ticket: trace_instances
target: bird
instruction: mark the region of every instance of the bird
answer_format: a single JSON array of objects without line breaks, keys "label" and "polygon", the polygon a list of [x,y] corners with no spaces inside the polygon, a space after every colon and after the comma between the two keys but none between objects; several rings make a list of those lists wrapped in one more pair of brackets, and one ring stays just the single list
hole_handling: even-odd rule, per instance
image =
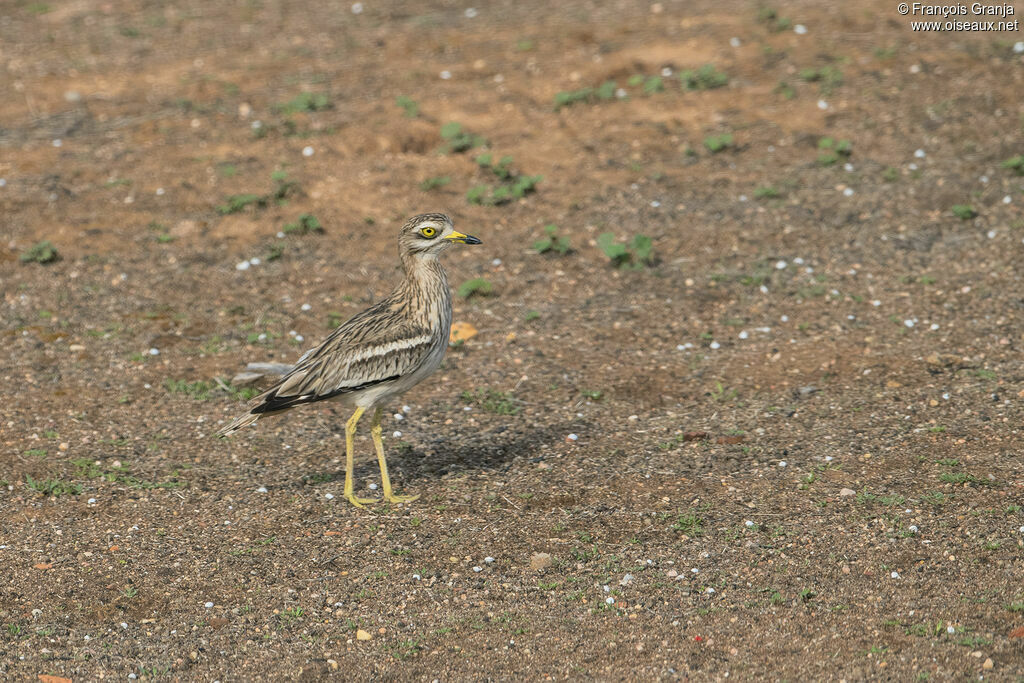
[{"label": "bird", "polygon": [[284,412],[299,406],[326,400],[340,400],[355,409],[346,424],[346,473],[344,494],[348,501],[360,508],[380,500],[359,498],[353,492],[354,438],[359,420],[366,411],[373,411],[371,434],[381,472],[383,500],[394,503],[409,503],[420,496],[397,496],[392,488],[382,441],[381,415],[384,403],[420,383],[438,369],[448,346],[452,317],[452,301],[445,271],[438,257],[455,243],[474,245],[482,244],[480,239],[455,230],[451,219],[443,213],[426,213],[411,217],[399,230],[398,245],[404,277],[387,297],[341,324],[319,345],[305,352],[294,366],[270,388],[252,399],[246,412],[217,432],[217,436],[227,436],[265,416]]}]

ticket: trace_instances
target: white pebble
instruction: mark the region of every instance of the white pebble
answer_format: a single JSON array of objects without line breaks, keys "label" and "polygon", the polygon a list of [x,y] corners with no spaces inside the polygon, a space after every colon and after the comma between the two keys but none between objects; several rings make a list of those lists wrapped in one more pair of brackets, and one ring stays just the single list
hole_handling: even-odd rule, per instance
[{"label": "white pebble", "polygon": [[120,625],[123,628],[121,629],[126,629],[128,628],[128,624],[125,622],[121,622]]},{"label": "white pebble", "polygon": [[54,139],[52,142],[53,147],[58,148],[62,146],[62,140],[60,139]]},{"label": "white pebble", "polygon": [[478,566],[475,566],[472,568],[474,572],[478,572],[477,573],[482,571],[482,567]]},{"label": "white pebble", "polygon": [[208,609],[214,607],[214,604],[215,603],[207,601],[204,606]]},{"label": "white pebble", "polygon": [[376,490],[378,489],[378,485],[375,483],[371,483],[367,485],[370,490]]},{"label": "white pebble", "polygon": [[418,581],[421,580],[421,576],[418,574],[413,574],[412,577],[413,579]]},{"label": "white pebble", "polygon": [[248,260],[236,263],[236,270],[243,271],[249,269],[250,265],[249,261]]},{"label": "white pebble", "polygon": [[447,80],[451,79],[452,76],[449,70],[444,70],[440,72],[440,78],[443,80]]},{"label": "white pebble", "polygon": [[915,158],[917,158],[922,159],[926,157],[926,152],[922,149],[917,149],[914,154]]},{"label": "white pebble", "polygon": [[616,98],[621,99],[622,99],[626,98],[628,94],[626,90],[622,88],[618,88],[615,92],[615,94]]},{"label": "white pebble", "polygon": [[302,155],[306,157],[311,157],[316,152],[312,146],[305,146],[302,150]]},{"label": "white pebble", "polygon": [[984,184],[986,184],[990,181],[987,175],[983,175],[979,177],[979,181]]},{"label": "white pebble", "polygon": [[610,596],[605,599],[606,604],[611,605],[615,603],[615,599]]},{"label": "white pebble", "polygon": [[905,326],[909,328],[913,328],[915,324],[914,320],[910,319],[907,319],[903,321]]},{"label": "white pebble", "polygon": [[803,35],[807,33],[807,27],[801,24],[796,24],[794,27],[794,33],[799,35]]},{"label": "white pebble", "polygon": [[91,505],[96,504],[97,501],[96,498],[89,498],[87,502]]},{"label": "white pebble", "polygon": [[359,2],[355,2],[351,7],[351,12],[358,15],[362,13],[364,9],[363,3]]},{"label": "white pebble", "polygon": [[296,334],[295,339],[297,342],[303,342],[304,340],[304,336],[302,335],[297,335]]},{"label": "white pebble", "polygon": [[407,414],[411,411],[411,407],[407,405],[403,405],[402,408],[402,412],[406,414]]},{"label": "white pebble", "polygon": [[282,231],[280,231],[276,233],[276,237],[280,239],[282,239],[285,237],[285,233]]},{"label": "white pebble", "polygon": [[6,179],[4,178],[0,178],[0,187],[5,187],[7,183]]},{"label": "white pebble", "polygon": [[740,39],[736,37],[732,37],[729,42],[731,47],[736,48],[740,47],[741,43]]},{"label": "white pebble", "polygon": [[721,347],[720,343],[716,341],[712,341],[709,345],[709,348],[713,350],[717,350]]},{"label": "white pebble", "polygon": [[845,188],[843,191],[843,195],[847,197],[853,196],[854,192],[855,191],[851,188]]},{"label": "white pebble", "polygon": [[326,493],[325,495],[324,493],[324,498],[328,500],[332,500],[334,497],[334,495],[330,493]]},{"label": "white pebble", "polygon": [[572,433],[567,436],[567,438],[572,441],[577,441],[579,436],[574,433]]},{"label": "white pebble", "polygon": [[268,491],[268,489],[264,486],[260,486],[257,490],[257,492],[262,493],[267,493]]},{"label": "white pebble", "polygon": [[932,323],[930,326],[930,328],[933,332],[934,331],[938,330],[940,326],[936,323]]},{"label": "white pebble", "polygon": [[872,300],[871,302],[872,306],[877,307],[879,307],[880,306],[882,302],[879,300]]},{"label": "white pebble", "polygon": [[919,529],[916,525],[912,525],[908,527],[909,531],[914,534],[917,534]]},{"label": "white pebble", "polygon": [[713,594],[716,592],[714,588],[710,587],[708,587],[705,592],[708,594]]},{"label": "white pebble", "polygon": [[660,73],[662,77],[670,77],[673,73],[671,68],[669,67],[666,67],[662,68]]},{"label": "white pebble", "polygon": [[787,466],[787,462],[785,461],[779,461],[778,466],[783,468]]},{"label": "white pebble", "polygon": [[308,311],[312,309],[312,307],[309,303],[305,303],[301,305],[300,309],[303,311]]},{"label": "white pebble", "polygon": [[400,413],[396,413],[392,416],[396,421],[400,421],[406,419],[403,417],[405,416]]},{"label": "white pebble", "polygon": [[767,286],[766,286],[762,284],[759,288],[762,294],[767,294],[769,290],[768,290]]},{"label": "white pebble", "polygon": [[918,165],[915,163],[912,163],[908,164],[908,169],[912,171],[914,171],[918,170]]},{"label": "white pebble", "polygon": [[148,354],[154,356],[159,355],[160,353],[159,349],[158,349],[154,347],[149,349]]},{"label": "white pebble", "polygon": [[402,432],[397,430],[393,432],[393,438],[399,438],[402,436]]},{"label": "white pebble", "polygon": [[698,574],[699,572],[699,568],[693,567],[695,568],[691,568],[691,572],[694,574]]},{"label": "white pebble", "polygon": [[844,169],[848,172],[852,172],[854,171],[854,167],[851,163],[848,163],[844,164]]},{"label": "white pebble", "polygon": [[501,265],[502,263],[501,259],[500,258],[496,258],[492,260],[492,266],[496,267]]},{"label": "white pebble", "polygon": [[780,317],[780,321],[783,322],[788,322],[789,320],[789,316],[787,315],[783,315]]},{"label": "white pebble", "polygon": [[748,201],[748,199],[747,195],[743,194],[741,194],[738,199],[739,199],[740,202],[744,202]]},{"label": "white pebble", "polygon": [[653,208],[659,208],[661,204],[660,201],[654,200],[650,202],[650,206]]},{"label": "white pebble", "polygon": [[1010,195],[1006,195],[1002,200],[1004,204],[1008,204],[1012,203],[1012,198]]},{"label": "white pebble", "polygon": [[898,572],[894,571],[890,573],[891,578],[896,579],[900,578],[900,576]]},{"label": "white pebble", "polygon": [[750,528],[756,525],[754,522],[750,520],[746,520],[744,523],[746,527]]},{"label": "white pebble", "polygon": [[819,99],[817,103],[818,108],[822,110],[827,110],[829,107],[827,100]]},{"label": "white pebble", "polygon": [[745,330],[740,332],[739,331],[738,338],[744,340],[748,338],[749,337],[749,333]]},{"label": "white pebble", "polygon": [[488,556],[489,557],[485,557],[484,561],[489,564],[494,562],[496,560],[492,557]]},{"label": "white pebble", "polygon": [[1013,49],[1014,53],[1024,53],[1024,41],[1019,41],[1014,44]]},{"label": "white pebble", "polygon": [[476,8],[471,7],[466,9],[464,13],[465,17],[470,18],[474,18],[479,14]]},{"label": "white pebble", "polygon": [[941,397],[945,400],[949,400],[950,399],[950,395],[948,392],[944,392]]},{"label": "white pebble", "polygon": [[788,264],[785,260],[780,260],[775,263],[775,268],[779,270],[782,270],[786,268]]},{"label": "white pebble", "polygon": [[268,338],[266,333],[260,333],[257,337],[258,342],[259,341],[264,341]]},{"label": "white pebble", "polygon": [[261,261],[262,260],[258,257],[254,257],[249,260],[250,265],[255,266],[256,266],[260,265]]},{"label": "white pebble", "polygon": [[831,462],[834,458],[835,457],[828,455],[830,456],[825,456],[824,459],[827,462]]},{"label": "white pebble", "polygon": [[155,190],[155,194],[158,196],[162,196],[166,193],[165,192],[164,188],[160,187]]},{"label": "white pebble", "polygon": [[801,257],[795,257],[793,260],[794,263],[798,265],[803,265],[805,262],[803,258]]},{"label": "white pebble", "polygon": [[990,239],[994,239],[997,235],[997,231],[995,230],[989,230],[987,233],[987,237]]},{"label": "white pebble", "polygon": [[954,626],[950,625],[948,625],[946,630],[948,634],[955,634],[956,630]]}]

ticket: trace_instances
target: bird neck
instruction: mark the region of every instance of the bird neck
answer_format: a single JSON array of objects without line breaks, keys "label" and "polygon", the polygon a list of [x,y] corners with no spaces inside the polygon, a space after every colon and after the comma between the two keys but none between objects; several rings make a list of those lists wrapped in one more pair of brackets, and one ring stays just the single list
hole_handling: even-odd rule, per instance
[{"label": "bird neck", "polygon": [[402,292],[405,298],[422,302],[424,312],[430,320],[450,317],[447,313],[451,308],[451,296],[445,272],[436,254],[403,254],[402,261],[405,277],[399,288]]}]

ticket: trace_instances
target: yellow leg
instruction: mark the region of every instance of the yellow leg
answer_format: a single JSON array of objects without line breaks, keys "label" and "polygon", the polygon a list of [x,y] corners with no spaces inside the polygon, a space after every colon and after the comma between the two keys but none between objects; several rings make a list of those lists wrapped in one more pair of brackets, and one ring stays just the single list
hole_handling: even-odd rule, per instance
[{"label": "yellow leg", "polygon": [[364,408],[358,407],[346,424],[346,476],[344,490],[345,497],[354,505],[361,508],[367,503],[378,502],[374,499],[360,499],[354,495],[353,477],[354,463],[354,437],[356,430],[358,421],[364,412]]},{"label": "yellow leg", "polygon": [[419,495],[407,496],[401,496],[393,494],[388,472],[381,435],[382,430],[381,423],[382,408],[378,407],[375,412],[372,423],[371,430],[372,437],[377,454],[382,480],[383,496],[385,500],[394,503],[404,503],[413,501],[420,497]]}]

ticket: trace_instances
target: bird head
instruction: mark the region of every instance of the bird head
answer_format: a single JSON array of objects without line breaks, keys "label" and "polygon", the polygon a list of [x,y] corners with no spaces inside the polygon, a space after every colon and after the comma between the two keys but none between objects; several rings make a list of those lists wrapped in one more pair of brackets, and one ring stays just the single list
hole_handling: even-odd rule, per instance
[{"label": "bird head", "polygon": [[400,250],[403,255],[407,254],[424,257],[435,256],[446,249],[454,243],[475,245],[483,243],[478,238],[455,231],[451,219],[446,215],[438,213],[428,213],[412,217],[402,227],[399,238]]}]

